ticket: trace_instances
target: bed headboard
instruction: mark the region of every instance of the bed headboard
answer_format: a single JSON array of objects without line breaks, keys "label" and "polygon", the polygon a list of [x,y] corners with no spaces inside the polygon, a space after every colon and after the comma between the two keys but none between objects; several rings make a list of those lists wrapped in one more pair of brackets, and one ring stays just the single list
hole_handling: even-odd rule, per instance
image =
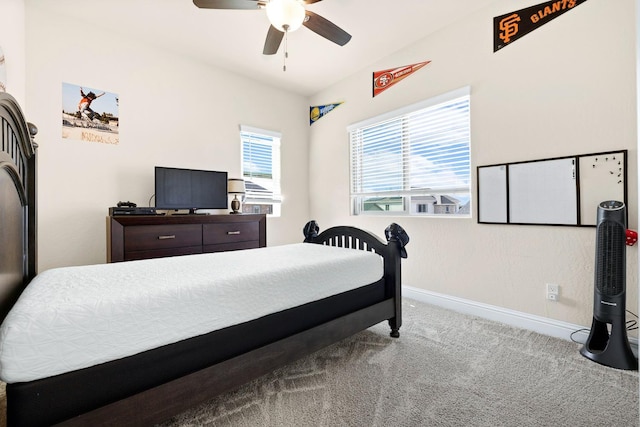
[{"label": "bed headboard", "polygon": [[37,128],[26,122],[20,107],[15,99],[7,93],[0,92],[0,144],[2,148],[0,154],[0,321],[4,318],[20,294],[36,273],[36,191],[35,144],[32,138],[37,132]]}]

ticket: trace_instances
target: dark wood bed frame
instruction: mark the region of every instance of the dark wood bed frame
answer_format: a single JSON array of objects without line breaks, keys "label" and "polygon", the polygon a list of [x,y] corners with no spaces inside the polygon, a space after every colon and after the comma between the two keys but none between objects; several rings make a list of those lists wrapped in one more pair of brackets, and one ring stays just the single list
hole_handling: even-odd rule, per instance
[{"label": "dark wood bed frame", "polygon": [[[9,426],[49,425],[56,424],[84,426],[109,425],[149,425],[159,422],[252,380],[273,370],[385,320],[389,322],[392,337],[398,337],[401,324],[401,258],[406,256],[404,246],[409,240],[403,229],[394,223],[385,230],[388,244],[372,234],[353,227],[334,227],[319,234],[316,222],[310,222],[304,228],[305,242],[374,251],[384,259],[384,276],[380,281],[355,290],[238,325],[115,361],[41,380],[7,385],[7,421]],[[0,320],[4,318],[21,293],[36,273],[36,145],[33,140],[37,128],[25,121],[18,103],[8,94],[0,92],[0,111],[2,147],[0,154],[0,286]]]}]

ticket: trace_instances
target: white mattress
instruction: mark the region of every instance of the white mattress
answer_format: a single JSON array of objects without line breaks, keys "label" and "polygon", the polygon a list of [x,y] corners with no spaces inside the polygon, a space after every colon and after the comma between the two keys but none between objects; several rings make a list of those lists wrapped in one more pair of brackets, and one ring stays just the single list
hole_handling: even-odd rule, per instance
[{"label": "white mattress", "polygon": [[0,380],[10,383],[36,380],[117,359],[290,308],[375,282],[383,276],[382,259],[374,253],[349,249],[303,243],[240,251],[186,256],[119,263],[52,269],[39,274],[26,289],[0,328]]}]

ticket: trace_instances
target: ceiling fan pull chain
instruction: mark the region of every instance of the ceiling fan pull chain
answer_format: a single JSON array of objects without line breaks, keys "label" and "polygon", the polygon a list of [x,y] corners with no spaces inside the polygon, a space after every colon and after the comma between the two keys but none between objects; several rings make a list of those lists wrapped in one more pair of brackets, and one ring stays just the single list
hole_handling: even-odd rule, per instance
[{"label": "ceiling fan pull chain", "polygon": [[288,30],[289,26],[287,25],[283,25],[284,33],[285,31],[284,48],[284,53],[283,68],[283,72],[286,72],[286,61],[288,57],[288,43],[287,45],[288,37]]}]

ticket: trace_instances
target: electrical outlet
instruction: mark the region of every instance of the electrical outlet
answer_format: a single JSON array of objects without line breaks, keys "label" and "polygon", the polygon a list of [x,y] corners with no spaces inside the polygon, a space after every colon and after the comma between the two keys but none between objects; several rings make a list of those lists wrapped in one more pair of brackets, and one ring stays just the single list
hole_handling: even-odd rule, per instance
[{"label": "electrical outlet", "polygon": [[548,284],[550,283],[546,284],[546,296],[548,300],[553,301],[557,301],[559,298],[559,289],[560,289],[559,285],[555,284]]}]

